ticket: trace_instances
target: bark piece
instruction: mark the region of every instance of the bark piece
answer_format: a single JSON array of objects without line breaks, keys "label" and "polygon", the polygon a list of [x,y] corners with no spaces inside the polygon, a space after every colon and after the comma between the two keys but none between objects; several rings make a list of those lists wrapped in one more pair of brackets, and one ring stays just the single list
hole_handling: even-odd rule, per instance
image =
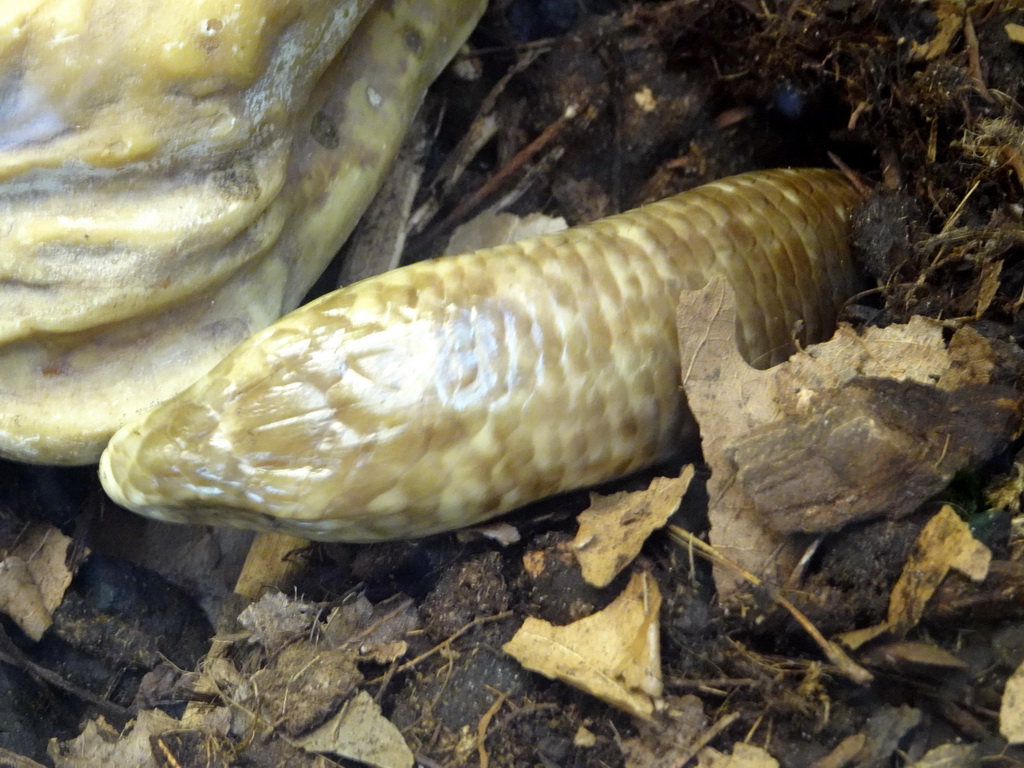
[{"label": "bark piece", "polygon": [[[943,488],[959,470],[984,462],[1004,446],[1021,426],[1022,399],[1013,389],[987,383],[994,368],[991,344],[970,328],[956,332],[947,349],[941,324],[917,316],[905,325],[868,329],[862,336],[842,326],[831,341],[809,348],[769,371],[757,371],[745,364],[736,349],[735,298],[723,281],[712,281],[702,291],[683,293],[677,313],[683,384],[703,439],[704,455],[713,472],[709,483],[711,544],[751,573],[784,578],[800,556],[792,534],[833,531],[848,523],[881,516],[893,519],[909,514]],[[726,595],[737,587],[737,577],[717,570],[719,592]]]},{"label": "bark piece", "polygon": [[942,490],[959,470],[988,460],[1009,441],[1021,420],[1018,395],[1005,387],[977,385],[951,392],[910,381],[879,378],[857,378],[838,389],[817,393],[812,412],[782,418],[756,430],[725,449],[737,468],[737,478],[774,531],[814,533],[836,530],[849,523],[881,515],[894,520],[911,513],[925,500]]}]

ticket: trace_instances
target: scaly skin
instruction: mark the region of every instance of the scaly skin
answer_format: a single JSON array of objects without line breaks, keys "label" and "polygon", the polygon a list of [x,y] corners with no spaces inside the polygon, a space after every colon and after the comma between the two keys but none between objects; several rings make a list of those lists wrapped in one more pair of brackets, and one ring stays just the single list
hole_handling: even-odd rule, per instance
[{"label": "scaly skin", "polygon": [[746,359],[762,367],[784,360],[792,350],[792,329],[802,324],[801,343],[820,341],[831,333],[838,306],[859,287],[846,242],[849,214],[861,197],[838,173],[823,170],[779,170],[735,176],[624,214],[545,237],[409,266],[341,289],[297,310],[246,342],[194,386],[116,434],[101,458],[100,474],[106,491],[120,505],[162,520],[282,530],[306,538],[360,542],[417,537],[473,524],[550,494],[610,479],[649,464],[674,449],[689,418],[680,383],[675,308],[681,291],[701,288],[713,273],[725,276],[739,295],[738,342]]}]

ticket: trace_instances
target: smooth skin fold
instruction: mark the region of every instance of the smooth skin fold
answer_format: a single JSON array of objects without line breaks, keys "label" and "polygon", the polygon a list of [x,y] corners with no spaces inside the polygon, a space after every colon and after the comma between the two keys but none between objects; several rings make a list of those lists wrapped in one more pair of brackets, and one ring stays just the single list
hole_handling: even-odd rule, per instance
[{"label": "smooth skin fold", "polygon": [[44,464],[95,464],[114,431],[197,381],[238,344],[294,308],[348,237],[387,171],[428,86],[461,46],[486,8],[483,0],[124,0],[0,0],[0,458]]}]

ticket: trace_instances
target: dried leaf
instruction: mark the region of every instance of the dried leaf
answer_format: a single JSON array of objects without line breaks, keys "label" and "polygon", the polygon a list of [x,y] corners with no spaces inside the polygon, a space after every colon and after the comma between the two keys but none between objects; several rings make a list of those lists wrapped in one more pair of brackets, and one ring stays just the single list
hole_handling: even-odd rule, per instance
[{"label": "dried leaf", "polygon": [[917,624],[924,612],[925,606],[952,567],[977,582],[986,578],[992,554],[985,545],[975,539],[966,523],[959,518],[951,506],[945,505],[922,530],[900,577],[891,593],[888,620],[889,629],[898,635],[903,635]]},{"label": "dried leaf", "polygon": [[239,624],[251,633],[250,641],[263,647],[271,652],[275,652],[297,638],[304,636],[308,633],[319,610],[315,605],[298,600],[293,600],[279,592],[268,592],[257,602],[247,607],[238,617]]},{"label": "dried leaf", "polygon": [[312,752],[327,753],[358,761],[377,768],[413,768],[415,758],[397,727],[384,717],[380,708],[367,692],[361,690],[329,721],[296,742],[300,747]]},{"label": "dried leaf", "polygon": [[230,741],[222,736],[200,728],[177,728],[150,737],[150,748],[159,768],[181,768],[185,766],[201,768],[229,768],[234,762],[235,751]]},{"label": "dried leaf", "polygon": [[467,529],[461,529],[455,533],[460,543],[475,541],[481,539],[488,539],[497,543],[503,547],[507,547],[518,543],[522,538],[519,529],[507,522],[498,520],[485,522]]},{"label": "dried leaf", "polygon": [[899,675],[922,675],[929,674],[933,676],[947,675],[951,672],[966,669],[967,665],[963,660],[951,653],[929,642],[917,642],[904,641],[890,643],[872,648],[860,658],[862,662],[877,668],[882,668]]},{"label": "dried leaf", "polygon": [[991,342],[968,325],[957,331],[950,340],[948,347],[949,369],[940,376],[936,385],[940,389],[952,391],[973,385],[983,385],[988,383],[995,368],[994,353]]},{"label": "dried leaf", "polygon": [[809,768],[845,768],[852,765],[855,758],[863,749],[867,741],[866,733],[859,732],[845,738],[827,755],[815,761]]},{"label": "dried leaf", "polygon": [[33,640],[39,641],[52,622],[52,613],[60,604],[74,574],[68,563],[68,551],[72,540],[50,525],[33,523],[24,531],[17,544],[0,563],[0,611],[6,614]]},{"label": "dried leaf", "polygon": [[934,4],[934,12],[937,24],[937,32],[932,39],[924,43],[912,41],[909,57],[913,61],[931,61],[945,55],[963,26],[964,18],[964,0],[937,0]]},{"label": "dried leaf", "polygon": [[650,533],[662,527],[676,511],[694,475],[693,465],[687,465],[677,478],[654,478],[646,490],[634,492],[623,492],[605,496],[591,493],[591,506],[578,517],[579,529],[573,542],[585,581],[597,587],[607,586],[637,556]]},{"label": "dried leaf", "polygon": [[27,757],[17,754],[6,748],[0,746],[0,764],[7,768],[46,768],[46,766]]},{"label": "dried leaf", "polygon": [[36,641],[40,640],[52,623],[51,613],[47,610],[38,586],[32,578],[26,563],[20,557],[8,556],[0,565],[0,611],[7,615],[31,638]]},{"label": "dried leaf", "polygon": [[981,269],[980,282],[978,290],[978,297],[975,310],[975,319],[980,319],[989,308],[997,293],[1000,285],[1000,277],[1003,265],[1003,260],[985,262]]},{"label": "dried leaf", "polygon": [[627,768],[676,768],[687,763],[699,748],[699,743],[708,724],[702,701],[692,694],[678,697],[667,697],[657,719],[639,722],[636,736],[620,738],[619,745]]},{"label": "dried leaf", "polygon": [[584,726],[580,724],[573,739],[573,745],[579,748],[590,748],[596,746],[597,742],[597,737],[594,733]]},{"label": "dried leaf", "polygon": [[847,648],[855,651],[870,642],[885,634],[889,631],[887,623],[882,623],[870,627],[858,629],[840,634],[835,638]]},{"label": "dried leaf", "polygon": [[126,768],[156,768],[157,763],[152,754],[151,738],[171,730],[180,728],[178,721],[157,710],[144,710],[139,712],[138,717],[127,725],[120,734],[101,716],[88,722],[80,735],[63,743],[52,739],[46,750],[56,768],[94,768],[98,766],[122,766]]},{"label": "dried leaf", "polygon": [[870,766],[883,765],[892,760],[894,753],[901,749],[907,738],[909,733],[921,725],[922,711],[905,705],[898,707],[884,705],[875,710],[868,721],[865,730],[867,741],[863,749],[858,756],[858,765]]},{"label": "dried leaf", "polygon": [[322,647],[346,650],[362,659],[369,659],[381,664],[387,664],[405,655],[408,648],[406,636],[420,627],[419,615],[412,600],[407,598],[390,599],[374,605],[362,595],[354,600],[333,609],[320,633],[320,643]]},{"label": "dried leaf", "polygon": [[648,574],[635,574],[620,596],[603,610],[566,626],[556,626],[530,616],[503,649],[527,668],[585,691],[620,709],[644,718],[650,717],[662,692],[658,613],[662,599],[656,583]]},{"label": "dried leaf", "polygon": [[1024,663],[1022,663],[1009,678],[1006,683],[1003,694],[1000,711],[1000,734],[1011,744],[1024,744]]},{"label": "dried leaf", "polygon": [[265,720],[292,738],[307,733],[336,711],[363,680],[355,662],[355,653],[327,649],[308,643],[296,643],[287,647],[273,659],[273,664],[252,674],[252,701],[246,701],[246,695],[238,695],[238,702],[247,704],[248,709],[258,710]]},{"label": "dried leaf", "polygon": [[497,208],[489,208],[455,229],[444,252],[451,255],[467,253],[480,249],[509,243],[528,238],[565,230],[568,225],[564,218],[535,213],[524,216],[498,212]]},{"label": "dried leaf", "polygon": [[733,745],[732,755],[726,755],[712,748],[706,748],[699,753],[697,763],[698,768],[779,768],[779,762],[763,749],[751,744],[740,742]]},{"label": "dried leaf", "polygon": [[[682,293],[677,313],[682,367],[682,380],[690,408],[700,426],[705,459],[713,471],[708,486],[711,542],[724,556],[755,574],[764,573],[773,554],[777,552],[783,561],[796,562],[800,555],[798,548],[785,542],[784,538],[765,526],[746,491],[735,482],[736,467],[724,452],[730,441],[745,434],[755,426],[769,422],[779,414],[776,403],[768,393],[772,372],[753,369],[741,357],[735,342],[735,297],[724,280],[714,278],[703,290]],[[725,597],[743,584],[742,579],[734,571],[715,567],[715,577],[719,592]]]},{"label": "dried leaf", "polygon": [[[914,315],[907,324],[867,328],[861,336],[848,326],[842,324],[830,341],[806,349],[804,354],[798,354],[785,364],[791,371],[791,377],[810,390],[821,390],[858,378],[886,378],[926,385],[933,384],[950,370],[951,364],[943,337],[944,328],[940,322]],[[783,399],[786,411],[797,411],[800,405],[807,407],[807,393],[802,391],[790,392],[780,387],[779,394]]]},{"label": "dried leaf", "polygon": [[236,690],[248,684],[249,678],[241,674],[232,661],[226,658],[210,655],[202,662],[199,671],[187,675],[187,682],[182,686],[197,698],[212,698],[223,695],[233,699]]},{"label": "dried leaf", "polygon": [[1024,464],[1021,460],[1022,456],[1019,452],[1008,473],[992,481],[985,493],[985,501],[990,508],[1007,511],[1013,517],[1019,516],[1022,509],[1021,502],[1024,497]]},{"label": "dried leaf", "polygon": [[906,768],[976,768],[979,764],[977,744],[946,744],[930,750],[918,760],[906,766]]}]

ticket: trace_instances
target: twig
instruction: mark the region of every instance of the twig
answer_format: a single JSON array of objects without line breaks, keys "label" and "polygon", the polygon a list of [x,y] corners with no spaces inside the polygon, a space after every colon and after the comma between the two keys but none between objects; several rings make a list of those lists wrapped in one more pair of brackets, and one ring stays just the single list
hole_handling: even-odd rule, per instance
[{"label": "twig", "polygon": [[[852,681],[862,685],[869,685],[875,679],[868,670],[858,664],[836,644],[826,639],[810,620],[785,597],[771,590],[771,597],[781,606],[786,609],[803,629],[815,642],[838,671]],[[668,530],[674,540],[693,549],[710,561],[735,572],[752,585],[758,587],[765,587],[761,579],[724,556],[716,549],[684,529],[673,525]]]},{"label": "twig", "polygon": [[95,707],[103,714],[123,723],[131,719],[132,712],[112,702],[66,680],[53,671],[35,663],[22,653],[10,639],[6,632],[0,630],[0,662],[22,670],[38,681],[63,691]]},{"label": "twig", "polygon": [[979,45],[972,19],[969,10],[964,15],[963,30],[965,46],[968,53],[969,69],[971,77],[976,81],[976,86],[979,94],[985,101],[992,103],[993,99],[988,90],[984,77],[981,65]]},{"label": "twig", "polygon": [[676,762],[671,765],[670,768],[682,768],[708,744],[740,717],[740,713],[733,712],[721,718],[713,725],[703,733],[699,737]]},{"label": "twig", "polygon": [[477,746],[480,768],[489,768],[489,755],[485,745],[487,730],[491,721],[503,705],[508,697],[507,693],[502,692],[479,720],[477,726]]},{"label": "twig", "polygon": [[[409,669],[443,649],[447,647],[457,639],[473,628],[482,624],[507,618],[512,615],[512,611],[506,611],[501,613],[489,616],[480,617],[470,622],[461,628],[437,645],[425,652],[398,667],[396,672],[403,672]],[[382,676],[370,682],[376,683],[384,679]]]},{"label": "twig", "polygon": [[532,141],[523,148],[474,192],[466,198],[438,223],[433,226],[422,236],[423,240],[429,242],[440,232],[460,222],[481,206],[511,176],[518,172],[537,154],[555,140],[569,122],[576,118],[584,108],[584,103],[576,103],[568,106],[560,117],[551,123]]},{"label": "twig", "polygon": [[831,151],[827,154],[830,159],[843,174],[855,187],[865,198],[871,191],[870,187],[862,181],[858,174],[837,155]]},{"label": "twig", "polygon": [[689,691],[723,697],[731,695],[730,689],[756,687],[760,681],[750,678],[710,678],[708,679],[688,679],[673,681],[667,681],[666,685],[674,691]]}]

